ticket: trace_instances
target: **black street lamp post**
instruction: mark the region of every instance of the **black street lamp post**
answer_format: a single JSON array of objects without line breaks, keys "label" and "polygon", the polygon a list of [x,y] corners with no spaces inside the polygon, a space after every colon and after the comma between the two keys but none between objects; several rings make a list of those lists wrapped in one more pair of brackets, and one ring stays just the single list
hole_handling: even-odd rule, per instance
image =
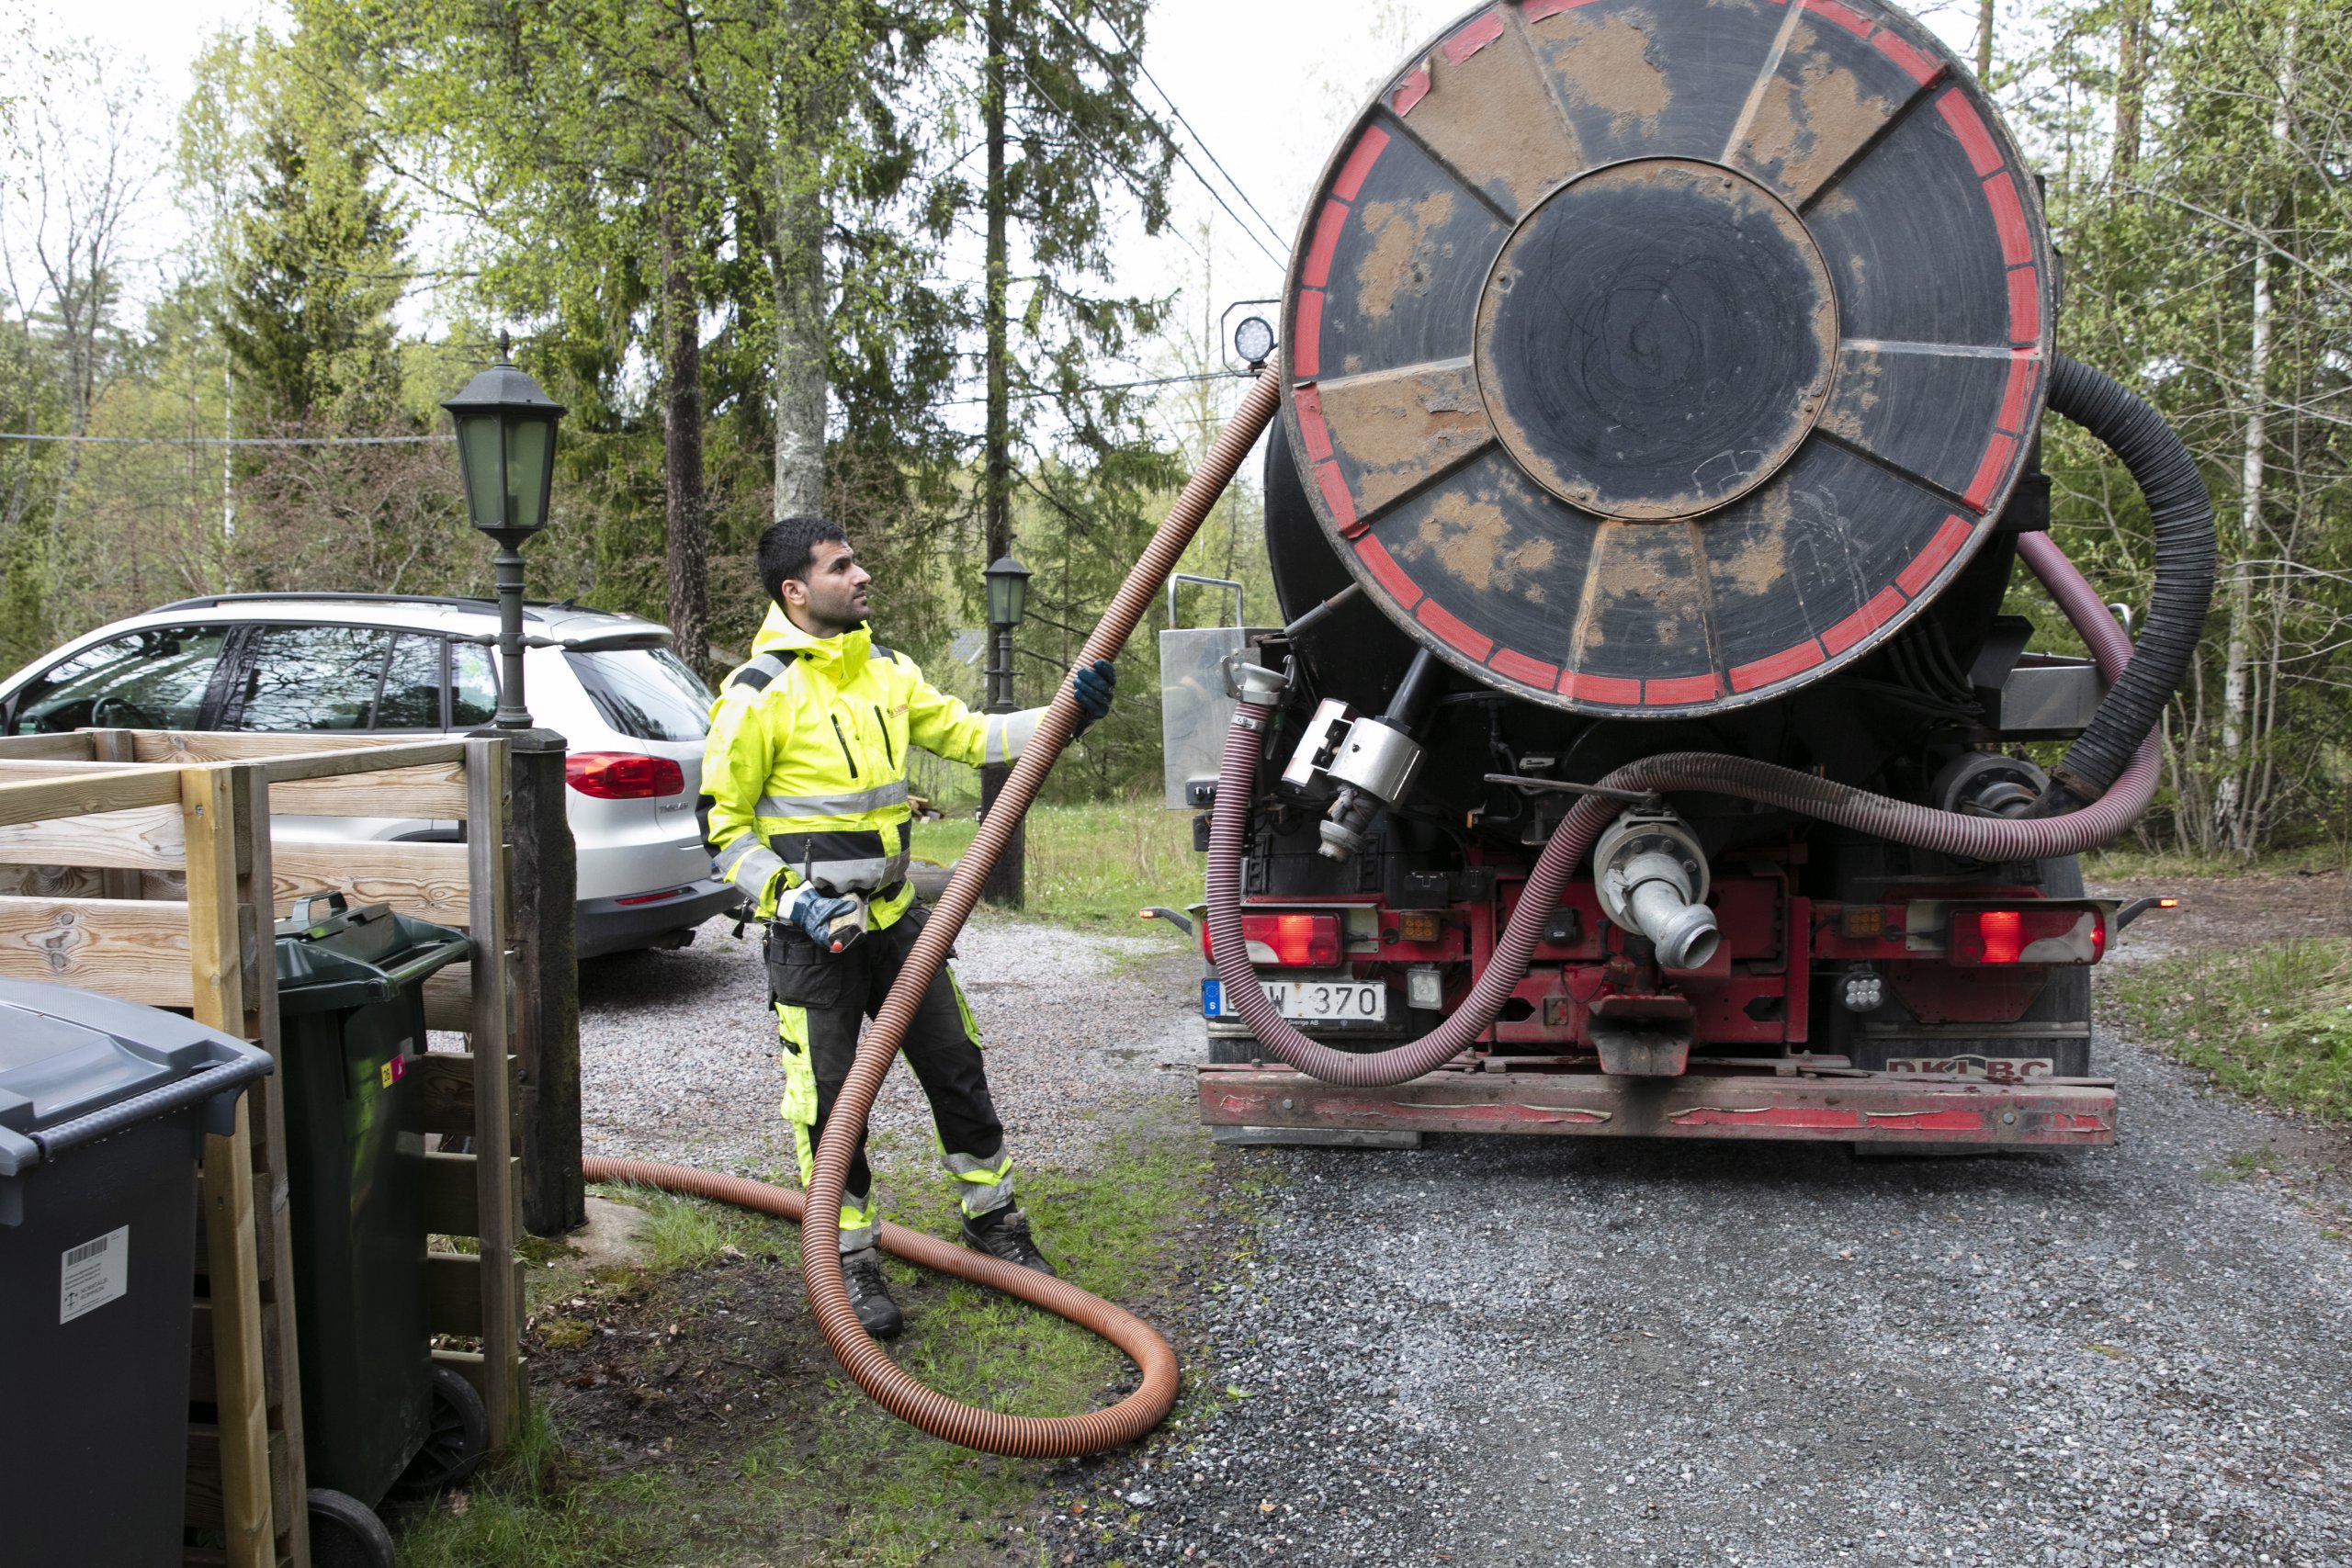
[{"label": "black street lamp post", "polygon": [[526,1227],[538,1236],[560,1235],[587,1223],[582,1157],[576,942],[578,915],[576,848],[569,827],[565,737],[535,727],[525,699],[522,628],[525,568],[519,547],[548,525],[557,430],[565,411],[510,360],[503,333],[500,359],[443,404],[455,423],[462,480],[471,525],[495,541],[494,577],[499,609],[500,697],[492,724],[508,750],[511,917],[522,1010],[516,1048],[521,1120],[521,1211]]},{"label": "black street lamp post", "polygon": [[[1029,570],[1007,554],[989,565],[984,572],[989,634],[987,712],[1001,715],[1014,712],[1013,634],[1023,615]],[[1017,827],[983,887],[982,897],[990,903],[1018,908],[1024,901],[1025,833]],[[992,763],[981,767],[982,814],[991,809],[1011,771],[1009,764]]]},{"label": "black street lamp post", "polygon": [[492,725],[503,730],[533,728],[524,694],[522,615],[525,572],[519,546],[547,525],[558,423],[567,410],[552,401],[534,379],[507,361],[503,340],[501,361],[473,378],[461,391],[443,403],[456,427],[461,473],[471,525],[498,542],[493,573],[500,613],[500,695]]}]

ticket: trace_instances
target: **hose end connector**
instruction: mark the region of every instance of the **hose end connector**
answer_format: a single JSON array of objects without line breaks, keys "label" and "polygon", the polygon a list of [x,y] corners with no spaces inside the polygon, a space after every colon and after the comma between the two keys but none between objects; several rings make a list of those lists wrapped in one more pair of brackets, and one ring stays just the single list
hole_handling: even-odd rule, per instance
[{"label": "hose end connector", "polygon": [[1636,808],[1622,814],[1596,842],[1593,858],[1596,890],[1606,915],[1622,929],[1650,940],[1661,968],[1681,971],[1703,968],[1714,956],[1721,939],[1714,914],[1705,902],[1710,882],[1706,856],[1693,831],[1674,813]]}]

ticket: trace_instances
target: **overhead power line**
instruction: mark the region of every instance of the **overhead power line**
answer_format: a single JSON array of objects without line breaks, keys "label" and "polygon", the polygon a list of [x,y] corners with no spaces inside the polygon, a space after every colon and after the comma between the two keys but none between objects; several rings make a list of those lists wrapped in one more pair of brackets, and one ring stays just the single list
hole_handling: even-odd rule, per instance
[{"label": "overhead power line", "polygon": [[[1236,177],[1232,175],[1168,91],[1150,72],[1140,52],[1119,31],[1115,25],[1106,19],[1103,24],[1123,51],[1136,60],[1138,71],[1169,107],[1170,111],[1253,215],[1276,244],[1287,248],[1289,242],[1283,231],[1267,218]],[[1053,0],[1057,12],[1060,8],[1059,0]]]},{"label": "overhead power line", "polygon": [[[1227,199],[1178,141],[1170,138],[1169,147],[1203,188],[1278,269],[1288,266],[1286,253],[1272,247]],[[1248,208],[1278,246],[1284,244],[1282,237],[1200,138],[1173,100],[1143,66],[1141,57],[1113,27],[1112,34],[1169,105],[1171,111]],[[1137,112],[1150,118],[1157,118],[1118,78],[1117,72],[1080,25],[1072,19],[1057,0],[1046,0],[1058,17],[1110,74],[1111,86]]]}]

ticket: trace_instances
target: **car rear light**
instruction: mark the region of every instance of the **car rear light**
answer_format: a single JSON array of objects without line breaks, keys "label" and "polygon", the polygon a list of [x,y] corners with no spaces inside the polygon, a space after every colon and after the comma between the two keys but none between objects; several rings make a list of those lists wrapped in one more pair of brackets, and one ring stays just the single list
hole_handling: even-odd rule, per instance
[{"label": "car rear light", "polygon": [[1985,966],[2029,964],[2076,965],[2097,963],[2103,954],[2107,935],[2104,912],[2097,906],[2068,904],[1956,908],[1951,912],[1947,931],[1947,960],[1955,965]]},{"label": "car rear light", "polygon": [[584,795],[597,799],[637,799],[682,795],[686,787],[681,764],[668,758],[636,753],[586,752],[569,755],[566,760],[567,784]]},{"label": "car rear light", "polygon": [[[1340,916],[1331,913],[1270,912],[1242,914],[1241,930],[1253,965],[1329,967],[1341,962],[1342,953]],[[1214,960],[1205,919],[1200,928],[1204,955]]]}]

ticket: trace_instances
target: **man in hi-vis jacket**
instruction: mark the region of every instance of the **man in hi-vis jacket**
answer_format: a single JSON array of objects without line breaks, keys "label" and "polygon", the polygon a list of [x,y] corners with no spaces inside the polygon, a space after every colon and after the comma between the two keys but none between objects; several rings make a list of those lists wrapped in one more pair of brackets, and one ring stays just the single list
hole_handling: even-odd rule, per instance
[{"label": "man in hi-vis jacket", "polygon": [[[868,581],[839,525],[819,517],[776,522],[759,539],[756,568],[773,606],[753,644],[753,659],[729,674],[716,703],[704,760],[701,807],[716,868],[750,899],[766,928],[767,967],[783,1048],[784,1114],[794,1129],[802,1183],[810,1179],[814,1149],[853,1061],[862,1020],[877,1013],[926,917],[908,881],[910,808],[905,770],[910,746],[968,764],[1015,761],[1045,710],[980,716],[928,683],[911,660],[873,641],[866,622]],[[960,1185],[964,1245],[1050,1275],[1015,1199],[1012,1162],[992,1101],[973,1018],[951,971],[944,965],[926,991],[900,1048],[930,1102],[946,1165]],[[840,1207],[840,1248],[848,1294],[861,1322],[876,1338],[894,1337],[904,1321],[887,1290],[876,1247],[879,1222],[862,1137]],[[1108,711],[1116,674],[1105,660],[1072,677],[1081,729]]]}]

